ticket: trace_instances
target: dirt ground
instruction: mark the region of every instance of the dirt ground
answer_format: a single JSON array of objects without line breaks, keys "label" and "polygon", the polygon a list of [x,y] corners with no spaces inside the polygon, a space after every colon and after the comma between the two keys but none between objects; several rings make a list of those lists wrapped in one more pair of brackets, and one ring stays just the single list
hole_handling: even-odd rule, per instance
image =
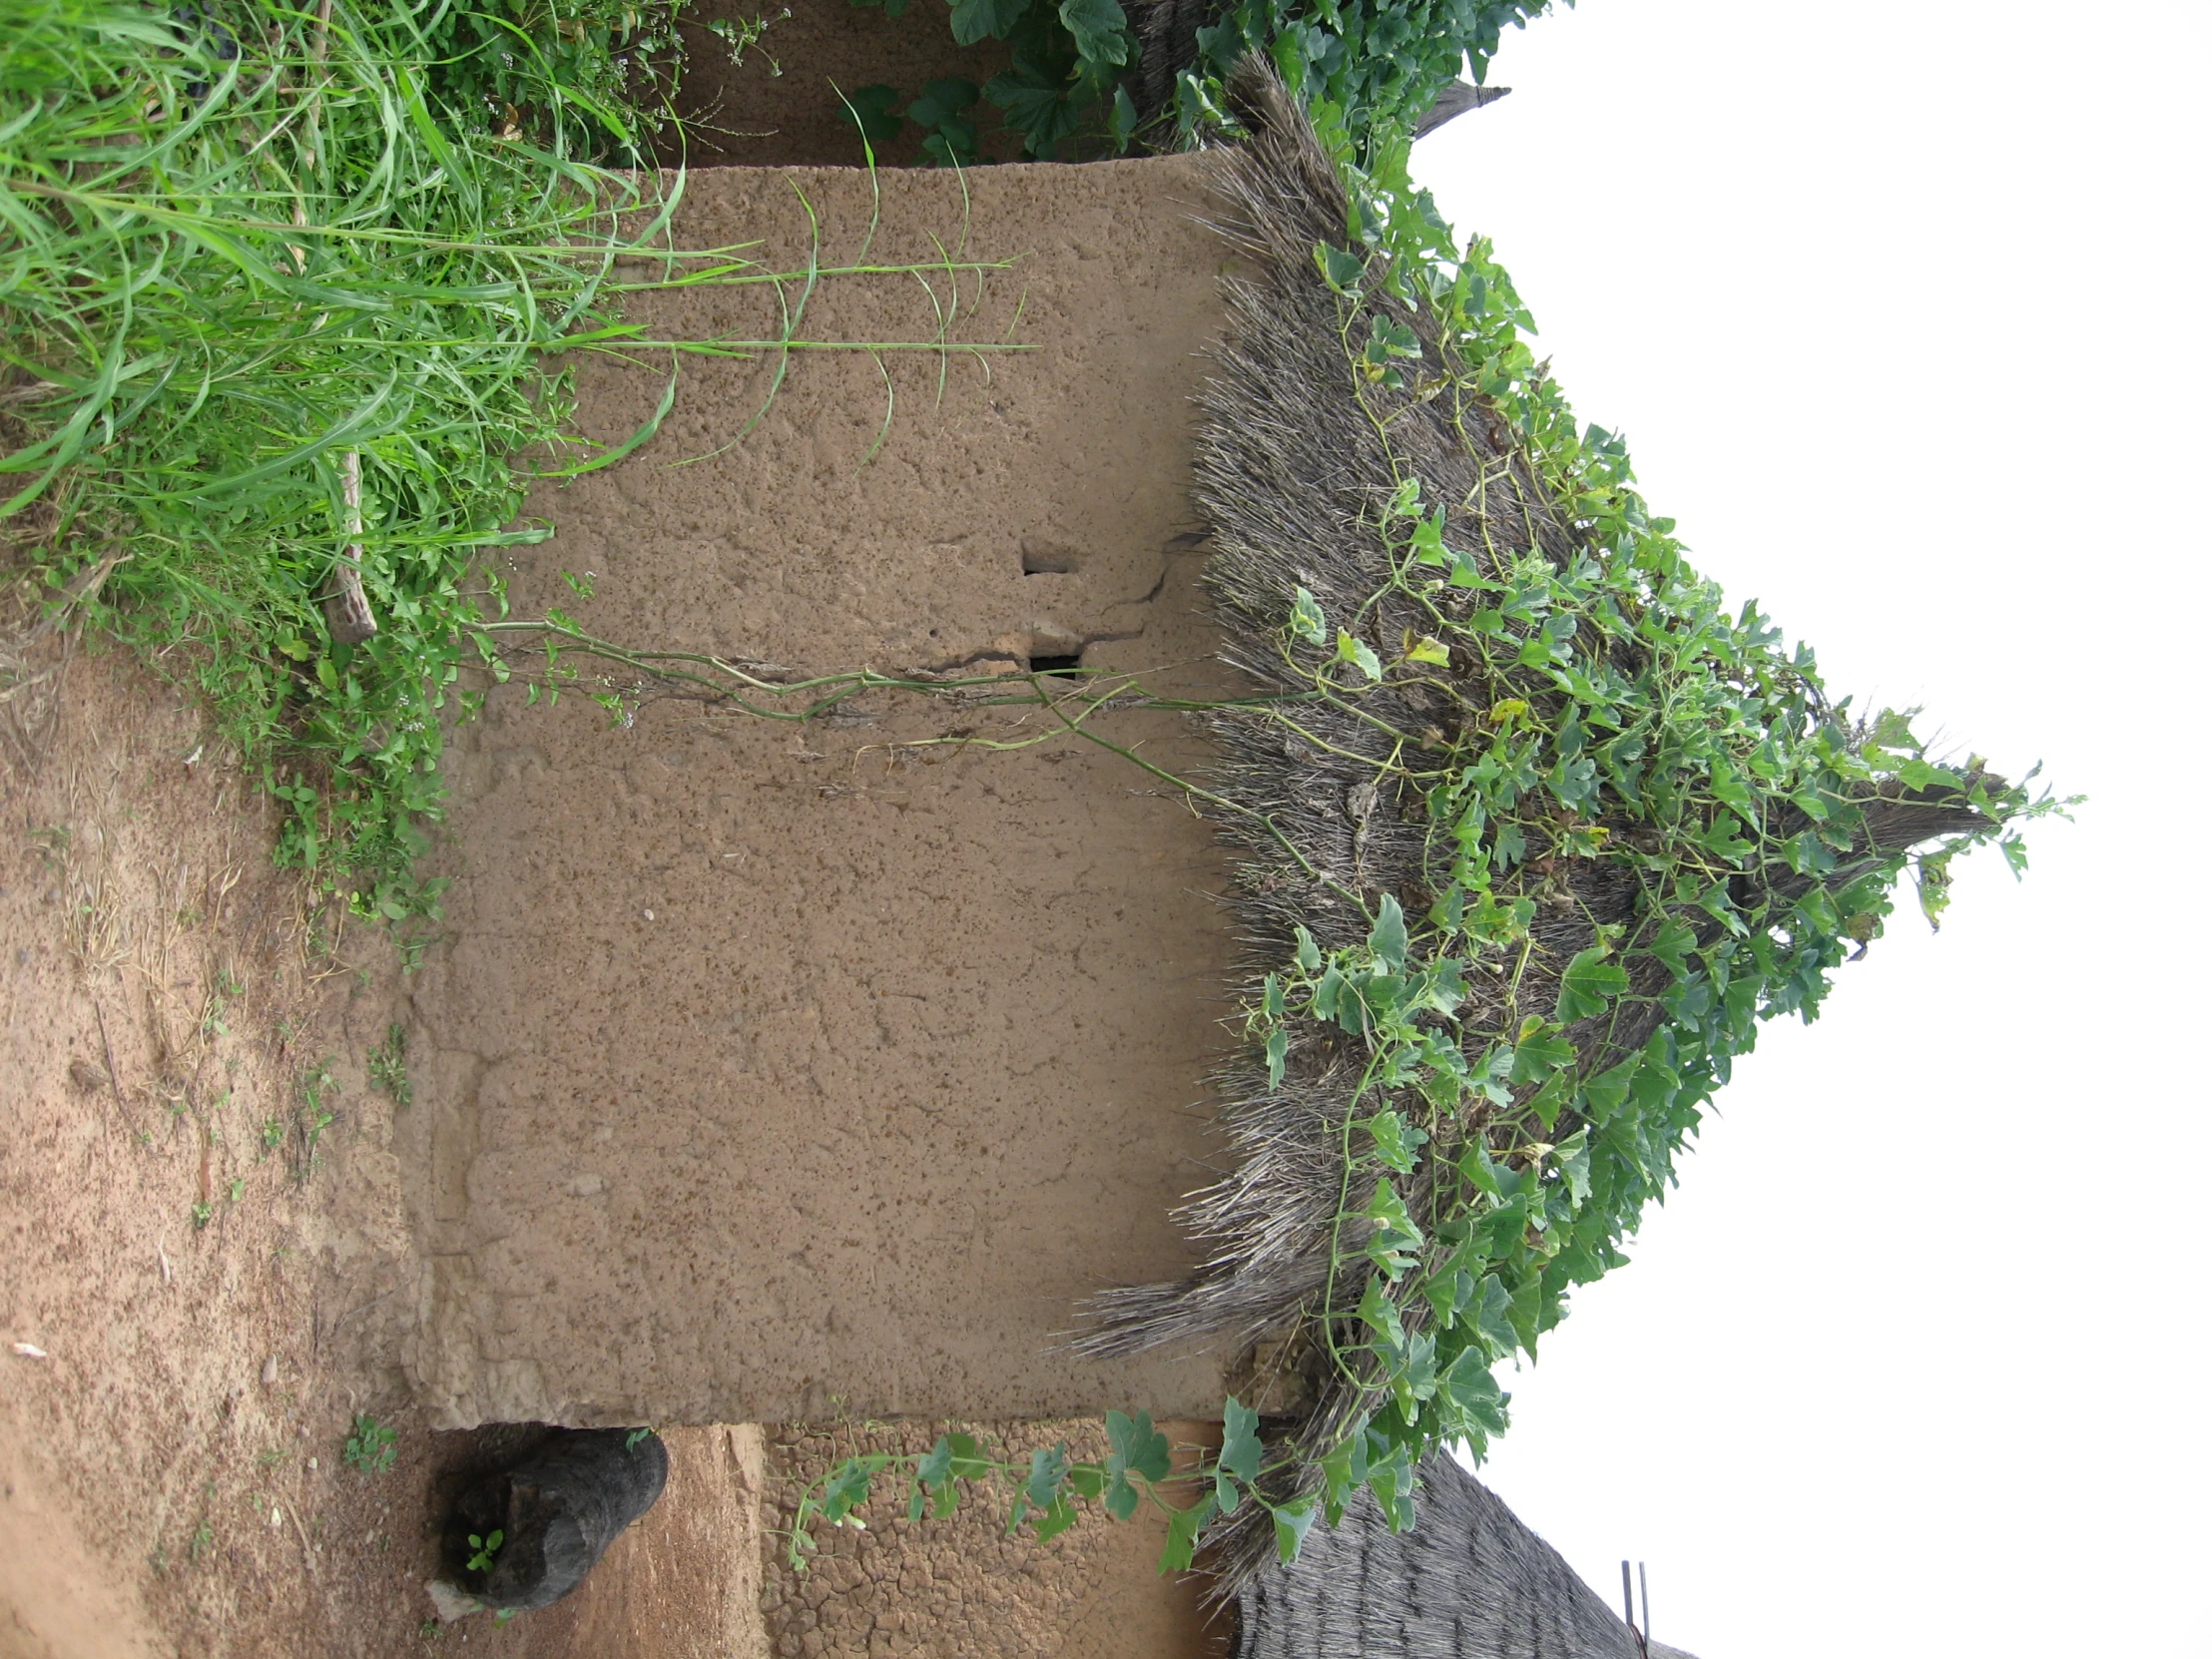
[{"label": "dirt ground", "polygon": [[[861,139],[839,96],[882,84],[898,89],[900,110],[940,77],[960,77],[980,88],[1012,63],[1006,43],[986,39],[964,49],[954,44],[940,0],[923,0],[892,19],[880,5],[858,5],[849,0],[700,0],[679,25],[688,56],[676,107],[684,121],[684,143],[664,142],[662,161],[670,166],[862,166]],[[921,165],[923,132],[909,121],[896,141],[877,151],[876,161],[887,168]],[[737,63],[710,25],[766,20],[767,30]],[[1011,161],[1020,151],[1020,137],[986,122],[979,136],[984,157]],[[978,103],[969,119],[989,113]]]},{"label": "dirt ground", "polygon": [[[384,1655],[449,1648],[497,1653],[745,1654],[757,1642],[759,1434],[716,1427],[671,1431],[671,1490],[571,1601],[496,1632],[482,1616],[440,1631],[421,1585],[436,1566],[431,1526],[439,1496],[506,1447],[498,1436],[429,1432],[397,1366],[414,1281],[390,1142],[399,1104],[367,1080],[367,1055],[388,1036],[394,977],[386,943],[313,907],[296,878],[270,867],[273,824],[188,697],[142,672],[48,635],[0,683],[0,1657],[103,1659],[110,1655]],[[342,1447],[356,1410],[399,1430],[392,1466],[370,1475],[345,1465]]]},{"label": "dirt ground", "polygon": [[[922,1422],[782,1428],[771,1433],[767,1447],[768,1491],[775,1519],[765,1532],[763,1616],[776,1659],[1222,1659],[1232,1650],[1234,1610],[1202,1606],[1200,1579],[1159,1576],[1156,1563],[1167,1532],[1163,1513],[1148,1505],[1128,1522],[1115,1524],[1093,1509],[1076,1526],[1045,1542],[1005,1532],[1006,1492],[969,1490],[954,1515],[911,1523],[903,1513],[901,1489],[892,1481],[861,1512],[864,1528],[817,1528],[818,1549],[805,1573],[791,1570],[777,1531],[789,1532],[805,1485],[856,1452],[924,1452],[943,1428],[964,1427],[984,1445],[1015,1458],[1058,1442],[1075,1460],[1103,1457],[1108,1443],[1100,1420],[1084,1419],[991,1425]],[[1169,1422],[1160,1425],[1176,1448],[1177,1467],[1187,1466],[1201,1447],[1219,1447],[1219,1423]]]}]

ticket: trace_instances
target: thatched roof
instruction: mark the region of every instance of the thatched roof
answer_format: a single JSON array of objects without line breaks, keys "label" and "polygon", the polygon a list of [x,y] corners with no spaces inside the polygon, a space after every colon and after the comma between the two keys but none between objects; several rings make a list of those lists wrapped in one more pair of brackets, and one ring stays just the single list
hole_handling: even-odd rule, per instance
[{"label": "thatched roof", "polygon": [[1633,1632],[1551,1547],[1516,1517],[1503,1501],[1445,1456],[1422,1464],[1421,1520],[1415,1531],[1392,1534],[1372,1499],[1359,1502],[1334,1531],[1315,1530],[1295,1564],[1263,1568],[1246,1579],[1237,1597],[1241,1625],[1236,1659],[1689,1659],[1689,1655],[1656,1642],[1641,1650]]},{"label": "thatched roof", "polygon": [[[1427,316],[1373,285],[1350,300],[1317,270],[1316,246],[1350,247],[1344,186],[1305,118],[1263,61],[1235,75],[1227,92],[1251,139],[1223,158],[1218,224],[1246,271],[1226,281],[1230,323],[1203,406],[1193,492],[1215,547],[1205,576],[1235,665],[1263,689],[1289,695],[1311,687],[1293,676],[1328,651],[1284,641],[1300,587],[1331,617],[1359,615],[1369,638],[1388,643],[1427,625],[1392,582],[1394,555],[1380,526],[1400,466],[1418,471],[1424,500],[1446,507],[1445,537],[1497,575],[1533,551],[1559,567],[1585,551],[1583,533],[1557,508],[1510,423],[1461,388],[1436,395],[1445,353]],[[1263,975],[1288,960],[1302,924],[1325,951],[1358,947],[1385,894],[1420,916],[1440,891],[1420,796],[1389,785],[1408,733],[1444,748],[1450,730],[1501,693],[1462,682],[1450,704],[1409,676],[1375,686],[1360,707],[1306,701],[1291,721],[1244,709],[1211,717],[1223,759],[1208,779],[1222,832],[1241,854],[1235,905],[1253,956],[1244,996],[1256,1005]],[[1098,1326],[1079,1347],[1101,1357],[1172,1344],[1240,1350],[1310,1331],[1336,1246],[1358,1252],[1367,1234],[1357,1222],[1332,1239],[1342,1195],[1344,1137],[1363,1061],[1360,1043],[1311,1020],[1295,1030],[1279,1087],[1258,1051],[1243,1052],[1216,1080],[1234,1172],[1194,1197],[1183,1217],[1210,1257],[1187,1281],[1114,1290],[1097,1299]],[[1624,857],[1563,858],[1511,877],[1535,901],[1532,950],[1516,983],[1521,1006],[1551,1007],[1562,963],[1639,917],[1637,876]],[[1868,785],[1847,851],[1819,878],[1768,865],[1734,878],[1747,914],[1852,880],[1894,851],[1985,823],[1958,794]],[[1317,1491],[1315,1461],[1386,1397],[1308,1354],[1314,1402],[1303,1419],[1276,1428],[1303,1471],[1276,1479],[1277,1500]],[[1613,1011],[1564,1026],[1589,1076],[1640,1050],[1660,1025],[1668,970],[1647,954],[1627,959],[1632,987]],[[1390,317],[1419,337],[1424,355],[1401,392],[1352,384],[1346,304]],[[1265,1512],[1251,1504],[1208,1534],[1228,1586],[1274,1553]],[[1456,1018],[1469,1061],[1512,1014],[1499,980],[1477,972]],[[1403,1183],[1406,1206],[1426,1215],[1452,1167],[1438,1155]],[[1333,1281],[1341,1308],[1360,1295],[1365,1269]],[[1722,936],[1718,919],[1690,914],[1701,949]],[[1414,1298],[1402,1307],[1408,1332],[1427,1317]],[[1811,823],[1775,820],[1775,832],[1793,835]]]}]

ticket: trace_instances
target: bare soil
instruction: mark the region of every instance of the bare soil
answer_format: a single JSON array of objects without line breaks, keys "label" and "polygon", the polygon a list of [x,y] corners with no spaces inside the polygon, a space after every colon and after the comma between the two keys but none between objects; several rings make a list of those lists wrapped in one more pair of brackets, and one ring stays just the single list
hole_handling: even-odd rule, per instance
[{"label": "bare soil", "polygon": [[[676,107],[685,124],[682,142],[666,134],[661,161],[670,166],[862,166],[864,154],[859,130],[846,113],[844,98],[868,86],[893,86],[901,95],[893,110],[900,110],[941,77],[961,77],[980,89],[1012,62],[1003,42],[985,40],[965,49],[955,45],[941,0],[920,0],[894,19],[879,5],[858,5],[849,0],[701,0],[679,25],[688,56]],[[923,132],[909,121],[897,140],[875,153],[881,167],[920,166]],[[769,21],[765,35],[736,62],[711,23],[737,24],[762,17]],[[990,160],[1010,161],[1020,153],[1020,136],[982,120],[981,150]],[[980,103],[969,111],[970,120],[992,114]]]},{"label": "bare soil", "polygon": [[[188,695],[51,634],[20,655],[0,690],[0,1657],[104,1659],[111,1655],[386,1655],[443,1648],[538,1654],[745,1655],[758,1640],[758,1433],[720,1428],[672,1430],[670,1491],[570,1601],[497,1631],[481,1616],[440,1632],[422,1587],[434,1571],[438,1501],[514,1437],[430,1433],[400,1374],[398,1333],[412,1318],[415,1280],[390,1139],[404,1108],[366,1082],[366,1054],[386,1037],[392,1005],[391,952],[269,861],[274,825]],[[344,1464],[342,1447],[356,1410],[399,1430],[392,1466],[368,1475]]]},{"label": "bare soil", "polygon": [[[903,1489],[886,1474],[884,1489],[860,1513],[863,1527],[818,1527],[818,1548],[804,1572],[790,1566],[785,1543],[805,1487],[856,1452],[925,1452],[944,1428],[962,1427],[1003,1457],[1060,1444],[1071,1459],[1099,1459],[1108,1447],[1103,1425],[1096,1419],[996,1424],[914,1422],[781,1428],[770,1435],[767,1463],[774,1522],[765,1530],[763,1617],[776,1659],[969,1659],[999,1655],[1029,1659],[1221,1659],[1233,1650],[1234,1609],[1203,1605],[1203,1580],[1189,1575],[1160,1576],[1156,1565],[1166,1536],[1166,1515],[1148,1504],[1126,1523],[1114,1523],[1092,1504],[1074,1527],[1041,1544],[1026,1530],[1006,1533],[1008,1490],[970,1487],[954,1515],[913,1523],[905,1518]],[[1218,1422],[1162,1423],[1182,1468],[1221,1440]],[[1189,1503],[1193,1494],[1177,1488],[1173,1501]]]}]

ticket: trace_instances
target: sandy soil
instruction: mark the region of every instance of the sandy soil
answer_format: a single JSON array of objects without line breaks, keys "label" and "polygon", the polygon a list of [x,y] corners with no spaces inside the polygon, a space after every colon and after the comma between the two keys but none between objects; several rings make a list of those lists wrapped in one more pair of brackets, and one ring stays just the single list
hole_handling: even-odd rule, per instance
[{"label": "sandy soil", "polygon": [[[394,982],[387,946],[311,908],[298,882],[269,865],[272,824],[189,700],[151,678],[47,636],[0,688],[0,1657],[387,1655],[444,1646],[507,1653],[745,1654],[759,1631],[753,1524],[761,1467],[757,1441],[721,1428],[671,1431],[671,1490],[571,1602],[496,1632],[481,1616],[440,1633],[421,1585],[436,1566],[430,1526],[440,1495],[503,1448],[495,1437],[429,1432],[396,1364],[414,1281],[390,1141],[401,1107],[366,1081],[365,1057],[388,1033]],[[342,1445],[356,1409],[399,1430],[393,1466],[372,1475],[345,1466]]]}]

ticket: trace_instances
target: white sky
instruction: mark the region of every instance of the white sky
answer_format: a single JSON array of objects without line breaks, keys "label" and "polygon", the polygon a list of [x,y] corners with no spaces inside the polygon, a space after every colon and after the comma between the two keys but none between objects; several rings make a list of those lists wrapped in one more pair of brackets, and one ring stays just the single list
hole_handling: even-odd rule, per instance
[{"label": "white sky", "polygon": [[1622,1555],[1650,1562],[1656,1636],[1710,1659],[2212,1656],[2212,1391],[2206,1380],[2208,1128],[2206,765],[2207,126],[2212,104],[2212,7],[2179,1],[1930,0],[1899,7],[1756,0],[1589,0],[1509,36],[1490,78],[1515,93],[1427,141],[1418,168],[1456,227],[1493,236],[1581,416],[1627,433],[1654,509],[1677,517],[1701,567],[1817,647],[1832,690],[1929,708],[1931,725],[2016,774],[2037,759],[2086,809],[2031,835],[2032,871],[2016,886],[1992,852],[1967,860],[1941,936],[1903,913],[1810,1029],[1771,1027],[1619,1275],[1588,1291],[1514,1388],[1516,1422],[1485,1476],[1612,1601]]}]

